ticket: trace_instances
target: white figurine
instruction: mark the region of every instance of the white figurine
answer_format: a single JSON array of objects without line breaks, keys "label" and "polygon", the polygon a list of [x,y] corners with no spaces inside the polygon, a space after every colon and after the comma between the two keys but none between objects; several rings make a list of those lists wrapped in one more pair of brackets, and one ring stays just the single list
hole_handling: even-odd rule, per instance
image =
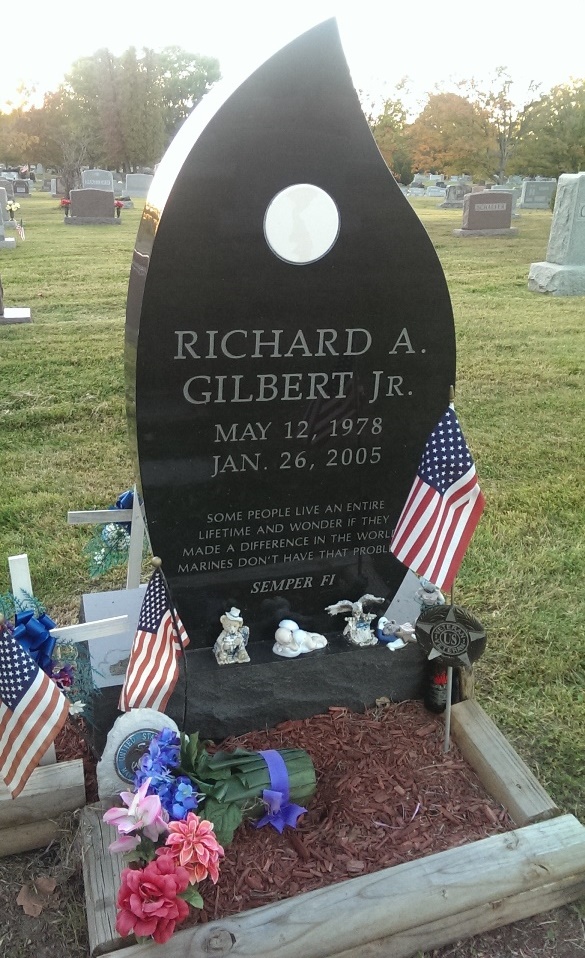
[{"label": "white figurine", "polygon": [[322,634],[304,631],[297,623],[289,619],[282,619],[275,633],[275,642],[272,652],[283,657],[293,657],[323,648],[327,645],[327,639]]},{"label": "white figurine", "polygon": [[249,636],[249,628],[243,625],[243,620],[239,610],[233,607],[219,618],[223,628],[214,645],[213,649],[217,663],[221,665],[225,664],[246,663],[251,660],[246,650]]},{"label": "white figurine", "polygon": [[370,646],[378,643],[378,638],[370,628],[370,624],[377,615],[373,613],[365,613],[363,609],[364,604],[383,603],[387,600],[383,598],[374,596],[367,593],[354,603],[349,600],[342,600],[325,608],[331,616],[346,611],[351,613],[345,620],[347,624],[343,632],[349,639],[351,643],[360,646]]},{"label": "white figurine", "polygon": [[420,579],[421,588],[415,592],[415,597],[419,603],[421,608],[421,612],[445,604],[445,599],[442,593],[434,584],[423,578]]}]

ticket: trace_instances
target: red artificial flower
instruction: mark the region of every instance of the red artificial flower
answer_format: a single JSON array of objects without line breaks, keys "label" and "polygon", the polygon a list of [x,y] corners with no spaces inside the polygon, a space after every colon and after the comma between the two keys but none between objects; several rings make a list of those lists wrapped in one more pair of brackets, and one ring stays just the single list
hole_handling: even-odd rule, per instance
[{"label": "red artificial flower", "polygon": [[69,206],[71,201],[67,198],[62,198],[60,202],[60,205],[63,206]]},{"label": "red artificial flower", "polygon": [[123,208],[124,205],[122,201],[118,200],[115,200],[114,204],[115,208]]},{"label": "red artificial flower", "polygon": [[215,837],[212,822],[200,819],[194,812],[189,812],[185,820],[170,822],[168,826],[169,832],[164,846],[156,849],[156,855],[162,858],[168,857],[187,870],[191,884],[198,882],[209,876],[214,884],[219,880],[219,857],[224,855],[224,850]]},{"label": "red artificial flower", "polygon": [[121,884],[117,898],[118,913],[116,921],[116,930],[123,936],[127,936],[133,931],[137,937],[152,937],[157,943],[162,944],[169,940],[174,932],[176,924],[182,922],[189,914],[189,904],[178,895],[186,890],[189,884],[189,874],[187,870],[177,865],[172,857],[166,856],[151,861],[142,869],[125,868],[121,875]]}]

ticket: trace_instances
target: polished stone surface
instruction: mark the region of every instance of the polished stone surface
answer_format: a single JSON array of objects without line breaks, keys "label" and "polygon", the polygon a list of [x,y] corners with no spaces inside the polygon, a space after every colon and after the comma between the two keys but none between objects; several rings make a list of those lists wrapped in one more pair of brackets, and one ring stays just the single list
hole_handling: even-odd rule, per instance
[{"label": "polished stone surface", "polygon": [[[280,618],[292,618],[309,631],[343,630],[343,618],[332,619],[323,611],[328,604],[370,593],[391,601],[406,571],[389,553],[389,539],[410,489],[426,439],[447,407],[455,373],[455,342],[451,304],[441,265],[426,231],[387,168],[368,129],[343,53],[334,19],[311,29],[271,58],[225,100],[213,90],[184,125],[160,165],[150,190],[135,247],[128,293],[126,340],[128,415],[149,533],[194,649],[211,647],[220,631],[219,616],[235,605],[250,628],[250,646],[271,641]],[[310,656],[291,664],[310,671]]]}]

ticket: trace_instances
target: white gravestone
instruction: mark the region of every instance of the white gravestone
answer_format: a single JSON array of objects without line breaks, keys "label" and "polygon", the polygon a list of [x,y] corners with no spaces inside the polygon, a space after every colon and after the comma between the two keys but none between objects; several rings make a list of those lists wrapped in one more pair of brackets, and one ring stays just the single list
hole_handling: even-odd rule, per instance
[{"label": "white gravestone", "polygon": [[152,174],[134,173],[126,174],[125,190],[125,194],[131,197],[138,198],[146,198],[151,184],[154,178]]},{"label": "white gravestone", "polygon": [[109,171],[100,169],[82,170],[82,188],[87,189],[95,189],[109,191],[114,191],[114,184],[113,173]]},{"label": "white gravestone", "polygon": [[562,174],[559,179],[547,252],[546,261],[531,264],[528,282],[528,290],[561,296],[576,295],[585,295],[585,171],[573,174]]}]

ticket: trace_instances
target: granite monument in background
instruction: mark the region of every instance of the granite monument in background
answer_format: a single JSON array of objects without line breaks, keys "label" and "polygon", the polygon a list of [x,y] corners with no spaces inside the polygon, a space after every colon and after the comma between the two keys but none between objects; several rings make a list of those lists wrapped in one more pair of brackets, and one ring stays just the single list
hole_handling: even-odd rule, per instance
[{"label": "granite monument in background", "polygon": [[585,295],[585,171],[574,174],[562,174],[559,178],[547,251],[546,261],[531,264],[529,273],[528,288],[532,291],[560,296]]}]

